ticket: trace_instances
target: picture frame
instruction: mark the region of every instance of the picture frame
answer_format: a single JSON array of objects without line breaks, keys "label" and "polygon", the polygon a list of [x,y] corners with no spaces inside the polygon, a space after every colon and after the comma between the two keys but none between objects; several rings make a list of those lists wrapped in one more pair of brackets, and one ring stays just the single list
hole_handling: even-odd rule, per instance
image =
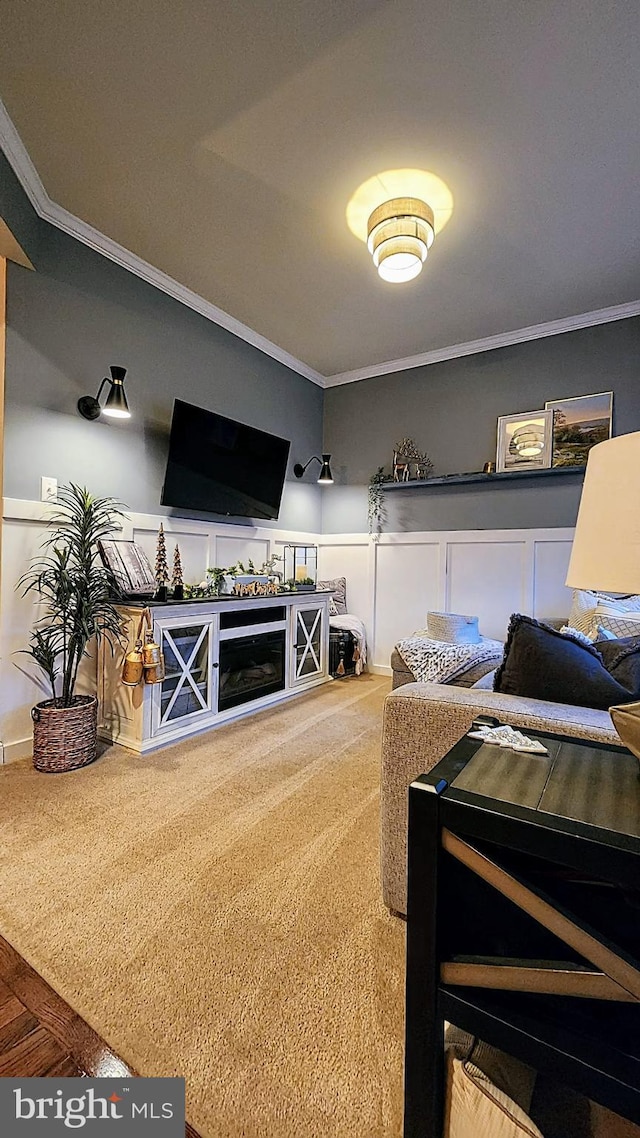
[{"label": "picture frame", "polygon": [[144,550],[134,541],[111,539],[98,541],[98,547],[103,563],[112,573],[119,587],[125,597],[154,597],[157,587],[154,573]]},{"label": "picture frame", "polygon": [[612,437],[613,391],[546,401],[545,408],[553,411],[553,434],[552,463],[553,467],[582,467],[586,465],[590,449],[598,443]]},{"label": "picture frame", "polygon": [[553,412],[550,408],[526,413],[518,413],[499,417],[497,424],[496,472],[501,473],[521,471],[549,469],[551,465],[553,428]]}]

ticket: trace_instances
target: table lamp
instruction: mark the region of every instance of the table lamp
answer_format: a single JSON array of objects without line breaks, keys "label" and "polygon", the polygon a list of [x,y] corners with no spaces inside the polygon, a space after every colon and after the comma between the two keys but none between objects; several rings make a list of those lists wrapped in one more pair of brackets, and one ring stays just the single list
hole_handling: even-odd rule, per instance
[{"label": "table lamp", "polygon": [[[589,453],[566,583],[571,588],[629,594],[640,594],[640,431],[609,439],[592,448]],[[640,759],[640,702],[613,707],[610,711],[614,725],[624,744]]]}]

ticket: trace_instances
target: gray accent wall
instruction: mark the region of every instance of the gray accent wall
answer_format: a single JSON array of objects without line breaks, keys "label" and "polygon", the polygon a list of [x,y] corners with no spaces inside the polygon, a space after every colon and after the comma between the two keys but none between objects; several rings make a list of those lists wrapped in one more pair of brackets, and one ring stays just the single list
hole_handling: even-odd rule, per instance
[{"label": "gray accent wall", "polygon": [[[640,430],[640,318],[632,318],[328,389],[325,393],[325,450],[331,452],[335,486],[323,494],[323,528],[325,532],[360,532],[367,529],[366,488],[371,474],[380,466],[391,468],[393,444],[408,435],[433,458],[435,475],[481,470],[485,461],[495,459],[497,418],[501,415],[540,409],[546,400],[614,390],[614,434]],[[484,529],[574,526],[581,488],[581,477],[569,475],[521,482],[403,490],[386,493],[388,531]]]},{"label": "gray accent wall", "polygon": [[33,263],[37,257],[42,233],[46,228],[46,224],[42,222],[31,205],[6,157],[0,149],[0,216],[7,224],[13,235]]},{"label": "gray accent wall", "polygon": [[[23,245],[35,264],[35,273],[10,263],[8,270],[6,403],[5,424],[5,495],[16,498],[39,499],[41,474],[86,484],[94,493],[117,496],[134,511],[176,514],[159,506],[173,402],[177,397],[291,440],[290,460],[280,518],[270,525],[315,533],[321,528],[321,491],[311,476],[300,482],[293,477],[293,465],[322,450],[322,389],[50,225],[38,221],[25,198],[16,195],[13,174],[1,167],[0,211],[18,237],[32,235]],[[127,367],[126,389],[132,413],[131,420],[86,422],[75,410],[78,397],[95,394],[111,363]]]}]

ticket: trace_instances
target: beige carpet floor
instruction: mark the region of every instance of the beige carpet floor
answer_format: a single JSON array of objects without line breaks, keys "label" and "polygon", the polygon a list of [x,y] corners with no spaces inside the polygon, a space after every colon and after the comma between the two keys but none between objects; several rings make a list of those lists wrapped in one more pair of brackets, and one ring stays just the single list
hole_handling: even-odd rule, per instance
[{"label": "beige carpet floor", "polygon": [[144,758],[112,747],[91,767],[68,775],[41,776],[26,761],[0,768],[0,932],[127,1062],[144,1074],[182,1075],[186,1078],[188,1119],[206,1136],[397,1136],[401,1131],[404,926],[381,906],[378,869],[379,743],[382,701],[390,685],[386,678],[365,676],[327,685],[280,706]]}]

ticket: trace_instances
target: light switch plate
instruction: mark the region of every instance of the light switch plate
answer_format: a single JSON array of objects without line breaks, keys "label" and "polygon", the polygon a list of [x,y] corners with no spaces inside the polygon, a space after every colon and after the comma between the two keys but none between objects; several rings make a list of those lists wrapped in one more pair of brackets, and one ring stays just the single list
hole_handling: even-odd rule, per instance
[{"label": "light switch plate", "polygon": [[58,488],[57,479],[53,477],[41,476],[41,502],[55,502],[57,499],[57,492]]}]

